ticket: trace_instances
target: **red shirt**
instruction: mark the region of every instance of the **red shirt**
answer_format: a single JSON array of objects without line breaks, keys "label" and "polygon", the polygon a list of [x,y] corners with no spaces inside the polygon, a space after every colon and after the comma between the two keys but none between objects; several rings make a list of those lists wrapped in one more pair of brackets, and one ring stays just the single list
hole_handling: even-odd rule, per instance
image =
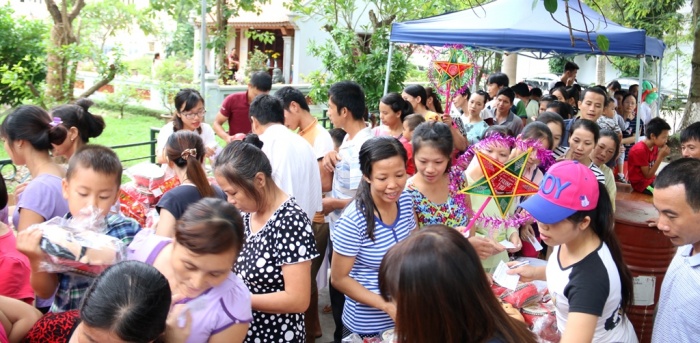
[{"label": "red shirt", "polygon": [[17,251],[16,246],[16,239],[11,229],[8,232],[0,237],[0,273],[2,280],[0,283],[0,295],[20,300],[32,305],[34,300],[34,293],[30,283],[31,268],[28,258],[23,254]]},{"label": "red shirt", "polygon": [[225,98],[221,106],[220,113],[228,118],[228,122],[229,126],[228,131],[229,136],[239,133],[247,134],[251,132],[251,123],[249,113],[248,92],[244,92],[231,94]]},{"label": "red shirt", "polygon": [[655,175],[650,178],[645,178],[640,167],[652,167],[656,162],[658,154],[658,146],[653,146],[651,150],[647,146],[644,141],[641,141],[632,146],[628,153],[628,180],[635,191],[642,192],[655,181]]},{"label": "red shirt", "polygon": [[414,175],[416,171],[415,169],[415,165],[413,157],[413,151],[411,142],[407,140],[402,136],[398,139],[402,144],[407,152],[407,159],[408,157],[406,168],[407,174],[412,175]]},{"label": "red shirt", "polygon": [[22,342],[25,343],[43,343],[47,342],[58,343],[68,343],[75,329],[79,323],[79,315],[78,310],[73,310],[71,311],[56,313],[49,313],[40,318],[32,327],[27,334]]}]

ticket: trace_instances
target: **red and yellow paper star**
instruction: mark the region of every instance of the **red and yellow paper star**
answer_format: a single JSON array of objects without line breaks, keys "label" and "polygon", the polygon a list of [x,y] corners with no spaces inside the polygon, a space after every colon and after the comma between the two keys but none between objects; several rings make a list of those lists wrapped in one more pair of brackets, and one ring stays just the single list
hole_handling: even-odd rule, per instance
[{"label": "red and yellow paper star", "polygon": [[478,195],[491,197],[495,200],[501,215],[505,217],[512,204],[515,197],[536,194],[539,186],[522,176],[532,149],[528,149],[527,151],[508,162],[504,165],[477,151],[476,156],[483,173],[484,177],[460,191],[465,194]]}]

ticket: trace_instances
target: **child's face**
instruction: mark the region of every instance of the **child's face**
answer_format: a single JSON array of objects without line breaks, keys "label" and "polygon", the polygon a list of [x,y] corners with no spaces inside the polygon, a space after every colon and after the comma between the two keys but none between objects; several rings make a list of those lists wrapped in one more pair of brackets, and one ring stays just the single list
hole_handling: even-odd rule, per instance
[{"label": "child's face", "polygon": [[615,110],[615,104],[613,101],[609,101],[608,105],[606,106],[604,111],[603,114],[608,118],[614,118]]},{"label": "child's face", "polygon": [[499,162],[499,163],[504,164],[508,161],[510,157],[511,149],[505,145],[499,144],[490,144],[481,150],[482,153]]},{"label": "child's face", "polygon": [[658,147],[662,147],[665,146],[668,140],[669,132],[669,130],[664,130],[660,135],[656,136],[654,136],[653,140],[654,144]]},{"label": "child's face", "polygon": [[101,211],[102,215],[107,215],[110,209],[116,202],[118,195],[120,180],[117,180],[117,175],[108,175],[96,172],[94,169],[77,165],[70,179],[64,179],[62,183],[63,191],[63,196],[67,200],[70,213],[75,216],[80,213],[80,211],[89,206],[93,206]]},{"label": "child's face", "polygon": [[428,183],[432,183],[439,180],[440,177],[447,171],[447,167],[450,160],[450,156],[446,156],[433,146],[426,144],[417,151],[414,152],[414,159],[417,172]]},{"label": "child's face", "polygon": [[403,128],[402,136],[408,141],[410,142],[412,138],[412,136],[413,130],[411,130],[407,122],[405,120],[402,124]]},{"label": "child's face", "polygon": [[681,152],[683,157],[691,158],[700,159],[700,141],[693,139],[692,139],[685,142],[681,143]]},{"label": "child's face", "polygon": [[550,103],[547,101],[540,101],[539,104],[539,111],[538,113],[540,114],[546,111],[547,111],[547,105]]}]

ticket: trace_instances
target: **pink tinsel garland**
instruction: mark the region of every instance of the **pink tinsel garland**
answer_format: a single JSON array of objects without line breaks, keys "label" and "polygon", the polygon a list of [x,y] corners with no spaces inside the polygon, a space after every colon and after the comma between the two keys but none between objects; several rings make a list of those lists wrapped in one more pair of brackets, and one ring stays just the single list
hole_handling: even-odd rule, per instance
[{"label": "pink tinsel garland", "polygon": [[[480,149],[492,145],[503,145],[525,151],[531,148],[537,156],[545,170],[555,162],[551,151],[547,149],[536,139],[523,140],[495,133],[483,139],[475,145],[470,146],[466,152],[458,158],[454,166],[449,171],[450,180],[449,191],[457,203],[465,207],[469,216],[472,217],[476,214],[466,203],[466,194],[459,192],[467,186],[466,179],[463,175],[475,154],[475,149]],[[532,219],[531,215],[525,212],[519,212],[504,218],[484,215],[477,219],[481,225],[490,229],[496,229],[502,225],[505,227],[519,227]]]}]

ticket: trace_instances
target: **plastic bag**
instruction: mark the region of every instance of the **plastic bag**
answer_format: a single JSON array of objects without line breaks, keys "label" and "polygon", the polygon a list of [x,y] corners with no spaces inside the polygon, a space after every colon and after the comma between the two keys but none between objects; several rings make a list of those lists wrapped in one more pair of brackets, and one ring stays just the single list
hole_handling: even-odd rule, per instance
[{"label": "plastic bag", "polygon": [[535,285],[531,282],[527,282],[525,283],[521,283],[517,286],[516,290],[508,290],[501,295],[501,299],[519,309],[520,309],[528,305],[537,303],[542,300],[542,295]]},{"label": "plastic bag", "polygon": [[142,162],[128,168],[125,172],[127,176],[131,178],[137,187],[150,190],[158,187],[165,182],[165,171],[161,166],[147,162]]},{"label": "plastic bag", "polygon": [[72,273],[94,277],[101,273],[106,268],[125,259],[126,255],[126,247],[122,241],[117,238],[106,235],[107,226],[104,216],[100,215],[99,209],[93,208],[78,216],[68,219],[57,217],[43,223],[32,225],[29,229],[42,231],[42,238],[39,246],[44,253],[44,258],[39,267],[41,271],[56,273]]},{"label": "plastic bag", "polygon": [[561,337],[557,324],[555,309],[551,302],[530,305],[522,309],[522,313],[526,323],[530,326],[530,330],[538,337],[538,341],[542,343],[556,343],[560,341]]}]

